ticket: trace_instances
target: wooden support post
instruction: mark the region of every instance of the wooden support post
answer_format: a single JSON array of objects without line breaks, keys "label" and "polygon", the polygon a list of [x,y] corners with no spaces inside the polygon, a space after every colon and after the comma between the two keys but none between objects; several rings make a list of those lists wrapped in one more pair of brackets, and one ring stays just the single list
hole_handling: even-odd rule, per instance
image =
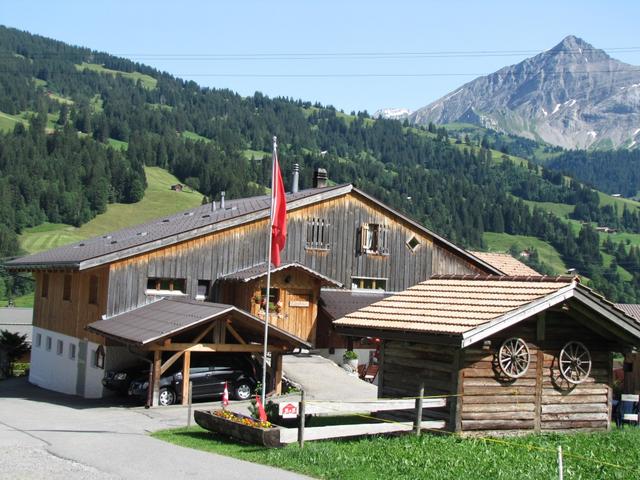
[{"label": "wooden support post", "polygon": [[298,437],[298,441],[300,448],[304,448],[304,440],[305,418],[305,393],[303,389],[301,392],[301,399],[299,405],[299,422]]},{"label": "wooden support post", "polygon": [[153,384],[148,387],[152,389],[152,393],[151,406],[157,406],[159,403],[159,397],[161,369],[161,350],[155,350],[154,352],[153,369]]},{"label": "wooden support post", "polygon": [[191,427],[192,407],[192,381],[189,381],[188,388],[188,412],[187,427]]},{"label": "wooden support post", "polygon": [[416,436],[420,436],[421,432],[422,417],[423,409],[424,386],[424,382],[421,381],[418,396],[415,402],[416,417],[414,425],[415,431]]},{"label": "wooden support post", "polygon": [[273,352],[271,358],[271,364],[273,379],[273,390],[275,394],[282,394],[282,367],[283,363],[282,358],[282,354]]},{"label": "wooden support post", "polygon": [[183,372],[182,395],[182,405],[186,405],[188,402],[188,392],[190,381],[190,362],[191,352],[187,350],[184,354],[183,365]]}]

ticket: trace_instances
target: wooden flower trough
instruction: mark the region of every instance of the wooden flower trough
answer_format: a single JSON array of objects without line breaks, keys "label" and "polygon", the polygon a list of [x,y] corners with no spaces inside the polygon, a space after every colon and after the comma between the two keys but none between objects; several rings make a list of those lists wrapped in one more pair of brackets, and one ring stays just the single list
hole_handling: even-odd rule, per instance
[{"label": "wooden flower trough", "polygon": [[260,445],[267,447],[277,447],[282,446],[280,439],[280,427],[275,426],[268,423],[262,423],[246,416],[221,410],[209,411],[199,410],[195,410],[194,417],[197,424],[203,428],[214,433],[230,437],[245,443]]}]

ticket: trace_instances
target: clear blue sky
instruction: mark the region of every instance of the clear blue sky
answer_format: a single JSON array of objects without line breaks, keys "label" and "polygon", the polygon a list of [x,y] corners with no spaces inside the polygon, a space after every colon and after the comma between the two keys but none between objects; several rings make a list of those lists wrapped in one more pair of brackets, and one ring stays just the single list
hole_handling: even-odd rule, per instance
[{"label": "clear blue sky", "polygon": [[[639,1],[514,1],[348,1],[189,1],[139,0],[117,1],[45,1],[21,0],[3,3],[0,9],[0,23],[67,42],[126,56],[206,86],[231,89],[245,95],[260,91],[270,96],[280,95],[333,105],[346,111],[367,109],[370,113],[382,107],[405,107],[414,109],[425,105],[477,76],[520,61],[536,52],[552,47],[571,33],[599,48],[610,49],[613,57],[640,66]],[[442,57],[398,54],[448,52]],[[501,52],[490,55],[467,54],[480,51]],[[625,47],[639,47],[632,51],[614,51]],[[466,52],[456,56],[450,52]]]}]

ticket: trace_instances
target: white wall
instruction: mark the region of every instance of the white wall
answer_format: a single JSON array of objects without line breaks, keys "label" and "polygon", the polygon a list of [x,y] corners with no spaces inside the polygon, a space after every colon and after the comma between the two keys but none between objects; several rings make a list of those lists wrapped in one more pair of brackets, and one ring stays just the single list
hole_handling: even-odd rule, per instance
[{"label": "white wall", "polygon": [[[29,381],[34,384],[46,389],[69,394],[76,394],[77,370],[78,339],[34,326],[30,368]],[[70,344],[76,345],[76,359],[70,359]],[[63,350],[60,356],[57,352],[57,340],[63,340]],[[47,349],[47,337],[51,338],[51,348]],[[40,334],[40,346],[37,345],[37,338]]]},{"label": "white wall", "polygon": [[[78,377],[83,371],[78,361],[80,353],[80,339],[37,327],[34,326],[29,381],[34,384],[46,389],[68,394],[78,395],[88,398],[102,398],[104,389],[102,382],[105,370],[96,366],[95,361],[95,353],[99,345],[92,342],[87,342],[87,355],[86,364],[84,371],[84,388],[77,392]],[[63,344],[62,354],[58,354],[57,346],[60,339]],[[75,358],[71,358],[71,345],[75,345]],[[47,349],[47,337],[51,338],[51,348]],[[40,333],[40,346],[37,345],[37,337]]]}]

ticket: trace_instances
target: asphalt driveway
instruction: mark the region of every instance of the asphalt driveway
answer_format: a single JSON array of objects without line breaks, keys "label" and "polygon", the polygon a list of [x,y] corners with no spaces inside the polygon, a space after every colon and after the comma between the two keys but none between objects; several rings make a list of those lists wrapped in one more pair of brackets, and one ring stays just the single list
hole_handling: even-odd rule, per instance
[{"label": "asphalt driveway", "polygon": [[[167,428],[185,426],[187,421],[186,407],[177,406],[151,409],[128,405],[114,405],[114,401],[90,400],[50,392],[31,385],[24,379],[11,379],[0,382],[0,479],[15,479],[139,479],[184,478],[246,480],[255,478],[284,480],[308,478],[296,474],[227,457],[175,446],[149,437],[149,432]],[[198,404],[202,408],[208,404]]]}]

